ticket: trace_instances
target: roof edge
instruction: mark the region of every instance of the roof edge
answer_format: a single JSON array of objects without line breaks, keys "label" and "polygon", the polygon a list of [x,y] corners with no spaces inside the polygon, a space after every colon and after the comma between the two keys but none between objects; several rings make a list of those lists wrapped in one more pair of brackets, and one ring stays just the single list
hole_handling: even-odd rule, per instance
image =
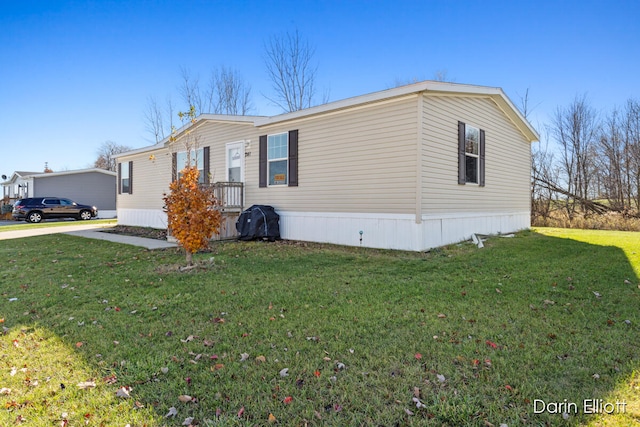
[{"label": "roof edge", "polygon": [[273,116],[256,117],[255,126],[260,127],[337,110],[398,97],[425,92],[436,93],[482,95],[491,97],[499,104],[504,113],[513,120],[518,128],[531,142],[539,140],[539,136],[537,132],[515,106],[501,88],[493,87],[434,81],[424,81],[420,82],[336,101],[297,111]]},{"label": "roof edge", "polygon": [[86,168],[88,169],[70,170],[57,172],[39,173],[24,176],[24,178],[34,178],[54,176],[71,175],[75,174],[95,172],[114,176],[118,176],[116,172],[110,171],[104,169],[98,168]]}]

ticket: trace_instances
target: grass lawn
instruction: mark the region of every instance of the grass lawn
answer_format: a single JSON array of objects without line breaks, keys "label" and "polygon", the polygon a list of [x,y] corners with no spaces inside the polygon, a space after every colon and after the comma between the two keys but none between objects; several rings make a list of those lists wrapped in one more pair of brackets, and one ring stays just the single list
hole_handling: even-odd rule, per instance
[{"label": "grass lawn", "polygon": [[[539,229],[509,238],[490,238],[481,250],[470,244],[454,245],[424,254],[284,242],[215,244],[213,252],[195,255],[204,268],[178,273],[173,267],[183,262],[184,255],[175,251],[154,251],[66,235],[53,235],[0,242],[0,321],[5,332],[0,338],[0,425],[136,426],[225,425],[451,425],[637,425],[640,415],[640,233]],[[596,408],[614,410],[614,414],[585,415],[584,399],[596,399]]]}]

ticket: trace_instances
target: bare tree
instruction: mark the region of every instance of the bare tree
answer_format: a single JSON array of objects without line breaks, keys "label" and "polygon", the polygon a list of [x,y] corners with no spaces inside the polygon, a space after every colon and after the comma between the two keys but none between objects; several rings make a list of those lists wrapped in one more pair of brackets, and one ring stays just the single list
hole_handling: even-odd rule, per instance
[{"label": "bare tree", "polygon": [[200,85],[198,76],[194,77],[188,69],[184,67],[180,68],[182,81],[178,89],[181,100],[189,108],[193,106],[200,113],[208,111],[203,102],[203,94]]},{"label": "bare tree", "polygon": [[133,149],[127,146],[119,145],[112,141],[105,141],[99,148],[97,152],[98,156],[97,160],[94,163],[94,167],[111,171],[117,171],[117,164],[115,159],[113,156],[117,154],[132,150]]},{"label": "bare tree", "polygon": [[621,125],[620,115],[618,110],[614,109],[610,116],[606,119],[601,132],[598,147],[598,158],[600,176],[604,189],[604,194],[613,208],[620,209],[624,209],[626,204],[628,193],[624,191],[628,188],[628,157],[625,155],[627,151],[625,146],[624,129]]},{"label": "bare tree", "polygon": [[145,121],[147,131],[153,135],[153,141],[156,143],[166,138],[170,133],[173,126],[174,107],[170,98],[167,98],[165,107],[163,108],[160,106],[156,99],[152,97],[148,97],[147,102],[147,109],[145,112]]},{"label": "bare tree", "polygon": [[[178,88],[181,108],[186,111],[194,107],[198,114],[206,113],[240,115],[249,114],[253,108],[251,101],[251,87],[245,82],[237,71],[223,66],[213,70],[207,87],[203,89],[198,76],[194,76],[187,68],[181,67],[181,82]],[[162,108],[154,97],[149,97],[147,101],[147,109],[145,113],[145,118],[147,131],[152,134],[155,142],[159,142],[169,136],[174,126],[175,113],[178,109],[168,97],[164,108]]]},{"label": "bare tree", "polygon": [[577,95],[572,104],[565,108],[558,108],[552,122],[552,132],[561,149],[560,156],[561,170],[563,174],[566,194],[578,195],[575,199],[569,196],[565,199],[567,212],[571,218],[575,212],[577,200],[585,200],[592,195],[591,191],[592,179],[596,170],[595,157],[595,144],[599,126],[595,110],[588,103],[585,95],[581,97]]},{"label": "bare tree", "polygon": [[624,132],[625,160],[627,188],[626,190],[627,194],[629,207],[632,208],[631,202],[635,193],[635,209],[640,211],[640,103],[636,100],[628,99],[625,110]]},{"label": "bare tree", "polygon": [[222,66],[212,71],[208,89],[205,94],[205,98],[208,111],[218,114],[241,115],[247,115],[253,107],[250,99],[251,93],[251,86],[244,82],[238,71]]},{"label": "bare tree", "polygon": [[296,30],[295,32],[277,36],[272,36],[265,47],[265,63],[274,93],[273,98],[266,97],[287,112],[297,111],[312,106],[316,92],[317,67],[313,62],[315,50],[308,42],[301,37],[300,33]]}]

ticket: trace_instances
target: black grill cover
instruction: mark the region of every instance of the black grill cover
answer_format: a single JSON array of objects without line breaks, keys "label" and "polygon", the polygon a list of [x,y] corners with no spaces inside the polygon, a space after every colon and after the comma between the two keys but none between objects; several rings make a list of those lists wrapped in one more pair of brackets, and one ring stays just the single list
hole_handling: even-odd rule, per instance
[{"label": "black grill cover", "polygon": [[239,240],[248,241],[258,239],[265,239],[271,241],[280,240],[279,221],[279,216],[273,207],[264,205],[254,205],[243,211],[236,222],[236,228],[239,234]]}]

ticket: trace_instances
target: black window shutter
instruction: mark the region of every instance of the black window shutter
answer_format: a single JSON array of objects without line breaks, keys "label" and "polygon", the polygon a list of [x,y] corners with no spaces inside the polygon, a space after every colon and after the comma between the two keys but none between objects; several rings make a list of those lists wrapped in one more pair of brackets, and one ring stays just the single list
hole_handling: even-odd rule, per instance
[{"label": "black window shutter", "polygon": [[485,131],[480,129],[480,135],[479,158],[479,186],[485,186]]},{"label": "black window shutter", "polygon": [[128,167],[129,165],[129,194],[131,194],[133,193],[132,188],[133,170],[133,161],[130,161]]},{"label": "black window shutter", "polygon": [[173,152],[175,153],[172,153],[172,182],[173,182],[177,180],[177,175],[178,171],[177,170],[177,153]]},{"label": "black window shutter", "polygon": [[118,190],[118,194],[121,194],[122,188],[121,173],[122,167],[122,163],[118,163],[117,172]]},{"label": "black window shutter", "polygon": [[267,135],[261,135],[259,138],[259,187],[267,187]]},{"label": "black window shutter", "polygon": [[203,148],[203,154],[204,160],[203,158],[204,175],[205,173],[204,179],[204,183],[209,185],[210,181],[210,148],[211,147],[207,146]]},{"label": "black window shutter", "polygon": [[458,184],[464,185],[466,182],[466,170],[465,147],[465,123],[459,121],[458,124]]},{"label": "black window shutter", "polygon": [[290,131],[289,130],[288,152],[288,164],[289,168],[288,175],[288,186],[298,186],[298,129]]}]

